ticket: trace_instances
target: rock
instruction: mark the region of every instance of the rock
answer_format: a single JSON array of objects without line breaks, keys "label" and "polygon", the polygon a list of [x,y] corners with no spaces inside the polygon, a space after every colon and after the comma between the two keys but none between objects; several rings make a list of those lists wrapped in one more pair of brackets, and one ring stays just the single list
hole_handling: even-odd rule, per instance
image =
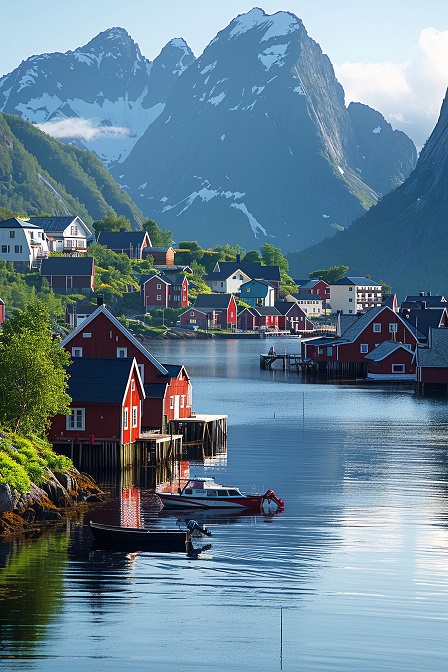
[{"label": "rock", "polygon": [[0,513],[9,512],[13,511],[17,506],[20,496],[17,492],[8,485],[0,484]]}]

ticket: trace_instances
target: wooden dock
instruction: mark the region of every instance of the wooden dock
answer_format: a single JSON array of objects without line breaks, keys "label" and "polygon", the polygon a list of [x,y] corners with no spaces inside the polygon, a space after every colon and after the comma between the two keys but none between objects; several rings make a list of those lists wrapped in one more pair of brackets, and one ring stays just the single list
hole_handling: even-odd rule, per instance
[{"label": "wooden dock", "polygon": [[183,448],[196,448],[203,458],[207,457],[212,457],[225,451],[227,447],[227,415],[213,415],[195,414],[193,417],[171,420],[169,424],[171,430],[183,436]]},{"label": "wooden dock", "polygon": [[277,362],[281,362],[281,367],[283,371],[291,370],[300,371],[307,369],[311,369],[313,366],[313,360],[305,358],[300,354],[282,353],[269,353],[260,355],[260,368],[266,370],[272,370],[273,365]]}]

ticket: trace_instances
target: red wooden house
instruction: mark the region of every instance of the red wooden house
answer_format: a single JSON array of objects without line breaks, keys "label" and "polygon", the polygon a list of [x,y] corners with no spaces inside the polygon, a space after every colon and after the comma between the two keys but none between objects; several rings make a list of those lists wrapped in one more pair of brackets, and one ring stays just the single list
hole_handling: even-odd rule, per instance
[{"label": "red wooden house", "polygon": [[422,394],[429,392],[435,392],[448,394],[448,329],[430,329],[428,343],[427,347],[418,347],[416,355],[417,377],[417,382],[419,390]]},{"label": "red wooden house", "polygon": [[411,345],[407,346],[393,341],[384,341],[370,353],[364,356],[367,361],[367,380],[376,381],[392,381],[396,382],[415,381],[416,377],[415,353]]},{"label": "red wooden house", "polygon": [[42,277],[47,279],[51,287],[55,292],[76,293],[89,293],[94,290],[94,284],[95,270],[93,257],[77,257],[65,256],[63,257],[50,257],[42,260],[40,272]]},{"label": "red wooden house", "polygon": [[217,314],[212,310],[208,312],[206,309],[201,310],[192,306],[179,316],[179,324],[183,327],[190,327],[194,329],[198,329],[205,330],[218,328]]},{"label": "red wooden house", "polygon": [[146,311],[156,308],[176,308],[188,306],[188,280],[185,274],[161,272],[148,277],[142,278],[141,285],[141,293],[144,306]]},{"label": "red wooden house", "polygon": [[350,378],[355,377],[365,377],[367,370],[366,356],[382,343],[389,340],[409,346],[414,352],[418,342],[419,332],[409,323],[387,306],[377,308],[372,308],[352,322],[340,338],[329,339],[325,338],[312,340],[302,343],[302,353],[304,357],[314,359],[319,373],[332,373]]},{"label": "red wooden house", "polygon": [[142,429],[163,429],[169,420],[191,417],[192,392],[190,379],[184,365],[162,364],[146,350],[114,316],[109,312],[105,306],[101,305],[61,342],[61,346],[70,352],[73,358],[89,359],[94,358],[135,358],[145,388],[146,398],[143,402],[142,417]]},{"label": "red wooden house", "polygon": [[284,331],[286,330],[292,333],[311,332],[314,330],[314,325],[307,317],[306,313],[302,309],[298,303],[285,301],[275,301],[275,308],[279,311],[280,315],[278,319],[278,326],[279,330]]},{"label": "red wooden house", "polygon": [[96,441],[117,443],[124,445],[132,444],[141,435],[141,407],[146,396],[135,358],[110,359],[96,358],[85,359],[79,358],[74,360],[70,368],[70,377],[68,383],[68,393],[72,399],[70,415],[57,415],[53,419],[49,433],[49,440],[55,444],[72,440],[76,443],[87,438],[92,445]]},{"label": "red wooden house", "polygon": [[238,328],[239,328],[245,331],[262,330],[279,330],[279,319],[281,316],[278,310],[274,307],[258,306],[260,307],[251,307],[243,309],[238,316]]},{"label": "red wooden house", "polygon": [[[237,318],[237,311],[235,299],[232,294],[198,294],[194,304],[194,308],[202,312],[210,315],[210,319],[215,323],[218,328],[228,330],[236,328]],[[182,325],[182,317],[186,314],[182,314],[179,319]],[[183,319],[189,319],[188,315]]]},{"label": "red wooden house", "polygon": [[146,259],[149,255],[153,258],[155,266],[174,266],[175,252],[174,248],[170,247],[159,247],[149,246],[143,249],[143,258]]}]

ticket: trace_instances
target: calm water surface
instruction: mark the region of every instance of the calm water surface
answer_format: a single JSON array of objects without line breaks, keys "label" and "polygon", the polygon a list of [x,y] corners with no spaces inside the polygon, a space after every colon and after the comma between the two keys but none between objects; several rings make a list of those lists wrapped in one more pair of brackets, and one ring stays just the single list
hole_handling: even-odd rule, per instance
[{"label": "calm water surface", "polygon": [[[296,374],[259,371],[259,353],[268,350],[264,341],[186,341],[152,343],[151,350],[162,362],[185,363],[194,383],[194,406],[197,412],[229,414],[228,457],[191,465],[191,474],[214,476],[218,482],[236,484],[245,490],[273,488],[287,502],[284,514],[271,518],[250,515],[208,514],[206,522],[213,529],[212,547],[203,559],[193,560],[181,555],[115,554],[90,551],[90,534],[80,523],[38,539],[0,545],[0,670],[115,672],[119,670],[197,670],[200,665],[217,670],[302,670],[306,672],[445,671],[448,665],[447,621],[448,617],[448,401],[417,398],[412,390],[382,387],[304,384]],[[148,490],[140,490],[142,519],[146,526],[175,527],[175,514],[155,514]],[[117,503],[91,513],[96,520],[108,520],[119,512]],[[277,351],[297,352],[296,340],[276,341]]]}]

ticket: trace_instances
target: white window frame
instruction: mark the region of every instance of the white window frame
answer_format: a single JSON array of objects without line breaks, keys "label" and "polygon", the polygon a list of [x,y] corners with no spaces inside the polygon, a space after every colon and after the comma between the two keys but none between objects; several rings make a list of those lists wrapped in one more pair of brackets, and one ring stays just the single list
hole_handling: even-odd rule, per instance
[{"label": "white window frame", "polygon": [[[92,336],[91,332],[83,332],[82,336],[84,337],[82,338],[91,338]],[[87,314],[86,316],[83,316],[83,319],[85,319],[87,318]],[[80,317],[79,315],[78,317]]]},{"label": "white window frame", "polygon": [[156,289],[161,290],[162,286],[159,282],[157,285],[156,283]]},{"label": "white window frame", "polygon": [[85,408],[72,408],[70,414],[66,416],[66,430],[71,431],[85,431]]},{"label": "white window frame", "polygon": [[174,396],[170,396],[170,409],[173,410],[174,408]]},{"label": "white window frame", "polygon": [[157,295],[156,298],[157,301],[161,301],[162,299],[162,295]]},{"label": "white window frame", "polygon": [[133,406],[132,409],[132,426],[133,428],[137,428],[138,426],[138,406]]},{"label": "white window frame", "polygon": [[393,363],[392,366],[392,373],[405,373],[405,364],[401,364]]},{"label": "white window frame", "polygon": [[73,358],[82,358],[83,354],[83,348],[78,346],[76,347],[72,347],[72,353],[71,351],[72,357]]},{"label": "white window frame", "polygon": [[394,323],[389,323],[389,333],[397,333],[398,331],[398,325],[395,321]]},{"label": "white window frame", "polygon": [[126,406],[124,409],[123,424],[124,431],[129,429],[129,410]]},{"label": "white window frame", "polygon": [[137,367],[139,371],[142,382],[144,381],[144,364],[137,364]]},{"label": "white window frame", "polygon": [[333,356],[333,347],[331,346],[327,346],[327,356]]},{"label": "white window frame", "polygon": [[381,323],[373,323],[373,332],[378,333],[382,332],[381,331],[382,326]]},{"label": "white window frame", "polygon": [[360,353],[363,354],[367,354],[369,351],[368,346],[369,345],[365,343],[361,343],[360,346]]},{"label": "white window frame", "polygon": [[[127,348],[125,347],[117,347],[117,358],[127,358]],[[121,354],[122,353],[124,354]]]}]

